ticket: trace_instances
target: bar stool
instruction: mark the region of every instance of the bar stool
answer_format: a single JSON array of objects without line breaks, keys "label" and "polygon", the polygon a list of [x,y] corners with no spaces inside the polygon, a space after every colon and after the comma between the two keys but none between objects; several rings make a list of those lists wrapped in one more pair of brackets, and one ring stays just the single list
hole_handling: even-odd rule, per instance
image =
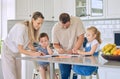
[{"label": "bar stool", "polygon": [[[36,61],[32,62],[34,63],[34,67],[32,77],[32,79],[42,79],[40,75],[40,72],[38,68],[39,66]],[[60,74],[60,73],[58,66],[56,70],[55,68],[55,72],[58,77],[58,79],[61,79]],[[51,74],[47,71],[46,71],[47,75],[47,79],[51,78],[49,77],[50,75]],[[54,65],[59,65],[57,63]]]},{"label": "bar stool", "polygon": [[[81,74],[81,79],[92,79],[92,75],[97,75],[96,76],[96,79],[100,79],[99,78],[98,72],[94,72],[93,74],[89,76],[82,76]],[[72,70],[71,69],[70,79],[73,79],[73,74],[76,73]],[[77,75],[79,75],[78,73]]]},{"label": "bar stool", "polygon": [[40,79],[40,75],[38,70],[34,69],[33,68],[33,72],[32,79]]},{"label": "bar stool", "polygon": [[32,79],[40,79],[40,75],[37,62],[36,61],[32,62],[34,63],[34,69],[33,70]]}]

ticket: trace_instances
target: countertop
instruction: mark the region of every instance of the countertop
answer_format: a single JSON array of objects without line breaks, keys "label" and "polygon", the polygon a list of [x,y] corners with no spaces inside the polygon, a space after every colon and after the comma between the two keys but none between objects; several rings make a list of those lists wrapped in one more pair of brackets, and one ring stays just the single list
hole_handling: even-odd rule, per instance
[{"label": "countertop", "polygon": [[56,57],[29,57],[31,56],[23,57],[17,57],[17,59],[25,60],[32,61],[40,61],[54,63],[59,63],[70,64],[81,65],[92,66],[105,67],[120,68],[120,62],[116,61],[108,61],[102,58],[101,55],[98,57],[90,56],[84,57],[86,56],[73,56],[69,57],[69,55],[66,55],[65,59],[63,56],[62,58]]}]

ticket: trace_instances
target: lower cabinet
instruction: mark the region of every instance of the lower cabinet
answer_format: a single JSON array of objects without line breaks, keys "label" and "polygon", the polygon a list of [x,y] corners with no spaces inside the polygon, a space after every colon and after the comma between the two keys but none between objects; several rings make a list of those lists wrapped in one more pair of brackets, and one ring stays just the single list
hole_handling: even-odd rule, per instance
[{"label": "lower cabinet", "polygon": [[1,58],[0,60],[0,79],[3,79],[2,69],[1,64]]},{"label": "lower cabinet", "polygon": [[[111,68],[103,67],[99,67],[98,71],[99,77],[99,79],[119,79],[120,78],[120,74],[119,76],[120,72],[120,68]],[[26,75],[22,77],[25,77],[21,79],[32,79],[33,74],[33,70],[35,67],[33,61],[25,61],[26,63],[26,70],[25,68],[26,72],[25,74],[24,72],[21,74]],[[58,69],[58,64],[55,64],[55,69]],[[24,64],[23,63],[23,65],[24,65]],[[0,79],[1,79],[1,78],[0,77]]]},{"label": "lower cabinet", "polygon": [[[103,67],[99,67],[98,71],[99,75],[99,79],[119,79],[120,78],[120,74],[119,76],[120,72],[120,68],[111,68]],[[33,61],[24,61],[23,59],[22,64],[22,79],[32,79],[33,73],[33,69],[35,68],[34,63]],[[3,79],[2,69],[1,64],[1,58],[0,60],[0,79]],[[58,64],[55,64],[55,68],[58,69]]]},{"label": "lower cabinet", "polygon": [[99,70],[99,79],[120,79],[120,68],[110,68],[104,67],[100,67]]},{"label": "lower cabinet", "polygon": [[34,65],[33,61],[25,61],[26,63],[26,73],[24,74],[27,74],[23,77],[26,79],[32,79],[33,73],[33,69],[35,68]]}]

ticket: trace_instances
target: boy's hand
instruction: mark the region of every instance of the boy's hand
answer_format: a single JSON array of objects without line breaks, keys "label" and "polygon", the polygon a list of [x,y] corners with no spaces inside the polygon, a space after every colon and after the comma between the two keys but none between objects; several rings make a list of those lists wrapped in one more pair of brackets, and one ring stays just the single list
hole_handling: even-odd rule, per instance
[{"label": "boy's hand", "polygon": [[42,52],[38,52],[40,53],[40,56],[44,56],[46,55]]}]

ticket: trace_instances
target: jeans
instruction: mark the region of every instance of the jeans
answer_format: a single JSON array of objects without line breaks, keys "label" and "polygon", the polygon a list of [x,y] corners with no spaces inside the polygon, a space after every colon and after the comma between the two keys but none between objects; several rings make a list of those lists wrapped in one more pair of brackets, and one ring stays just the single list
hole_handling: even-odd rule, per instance
[{"label": "jeans", "polygon": [[[66,64],[59,64],[60,71],[61,75],[61,79],[69,79],[70,78],[70,74],[72,65]],[[77,75],[74,75],[73,73],[73,79],[77,79]]]}]

